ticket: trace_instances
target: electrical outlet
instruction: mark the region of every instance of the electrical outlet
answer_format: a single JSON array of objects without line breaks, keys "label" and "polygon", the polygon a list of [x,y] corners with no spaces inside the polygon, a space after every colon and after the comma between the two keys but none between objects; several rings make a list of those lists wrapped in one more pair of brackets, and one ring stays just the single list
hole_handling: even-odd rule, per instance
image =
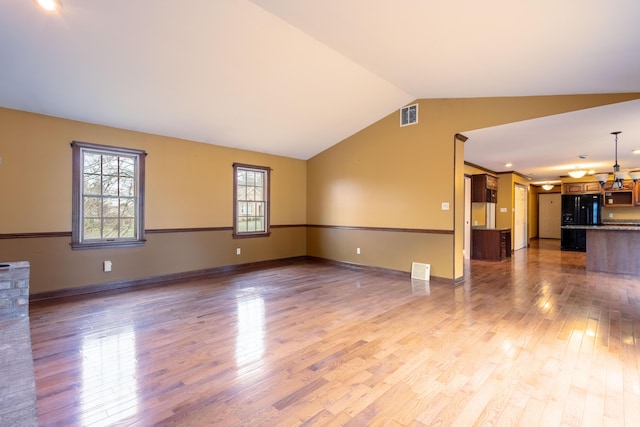
[{"label": "electrical outlet", "polygon": [[614,218],[614,214],[612,213],[610,213],[608,214],[609,218]]},{"label": "electrical outlet", "polygon": [[112,261],[106,260],[104,261],[103,262],[103,271],[106,272],[111,272],[112,270]]},{"label": "electrical outlet", "polygon": [[241,255],[241,248],[237,248],[236,250],[236,254],[239,255]]},{"label": "electrical outlet", "polygon": [[356,254],[360,254],[361,253],[361,249],[359,248],[360,247],[356,248]]}]

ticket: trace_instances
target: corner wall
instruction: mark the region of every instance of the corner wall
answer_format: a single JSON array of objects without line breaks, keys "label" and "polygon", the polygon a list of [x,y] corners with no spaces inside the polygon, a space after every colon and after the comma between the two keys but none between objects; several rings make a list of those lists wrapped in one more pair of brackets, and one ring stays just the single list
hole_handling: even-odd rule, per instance
[{"label": "corner wall", "polygon": [[[415,248],[405,246],[388,230],[420,234],[420,248],[425,257],[434,257],[418,261],[430,263],[432,276],[455,280],[462,277],[463,253],[458,234],[464,229],[463,216],[454,214],[461,209],[458,184],[463,178],[465,168],[457,166],[454,136],[472,130],[640,98],[640,94],[579,95],[496,98],[420,99],[418,124],[399,127],[399,114],[397,110],[347,139],[308,160],[308,223],[319,227],[308,235],[308,251],[309,255],[379,267],[389,265],[388,260],[394,259],[393,265],[402,271],[409,271],[416,256]],[[363,245],[359,236],[345,231],[357,228],[375,235],[376,253],[367,258],[352,256],[352,249]],[[443,209],[443,204],[448,204],[448,210]],[[470,138],[465,145],[474,143]],[[326,241],[336,242],[326,246]]]}]

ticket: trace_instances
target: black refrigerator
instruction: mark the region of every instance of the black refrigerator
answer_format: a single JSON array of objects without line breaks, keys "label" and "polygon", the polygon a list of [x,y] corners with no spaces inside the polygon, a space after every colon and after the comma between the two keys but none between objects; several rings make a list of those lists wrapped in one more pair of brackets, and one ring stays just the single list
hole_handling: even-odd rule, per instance
[{"label": "black refrigerator", "polygon": [[[568,225],[601,225],[601,211],[603,202],[603,198],[601,194],[592,194],[570,195],[565,195],[562,195],[562,212],[561,223],[563,226]],[[586,251],[586,229],[569,229],[561,228],[561,249],[571,251]]]}]

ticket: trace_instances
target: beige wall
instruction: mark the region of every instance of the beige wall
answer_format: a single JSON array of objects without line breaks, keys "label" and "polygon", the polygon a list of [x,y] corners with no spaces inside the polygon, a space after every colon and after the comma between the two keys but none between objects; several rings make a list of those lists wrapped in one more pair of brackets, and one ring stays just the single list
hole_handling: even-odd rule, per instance
[{"label": "beige wall", "polygon": [[[515,210],[515,187],[517,183],[527,188],[527,238],[530,239],[537,236],[537,216],[538,204],[537,197],[534,197],[535,191],[533,191],[528,179],[516,173],[502,173],[498,175],[499,180],[498,201],[496,208],[496,228],[514,228],[515,220],[514,214]],[[514,246],[514,234],[512,231],[512,249]],[[501,210],[507,210],[502,213]]]},{"label": "beige wall", "polygon": [[[461,184],[465,169],[461,162],[462,145],[454,143],[454,135],[475,129],[638,98],[640,94],[611,95],[419,100],[419,124],[399,128],[397,110],[306,162],[294,159],[221,147],[0,108],[0,181],[3,185],[3,197],[0,206],[0,237],[24,233],[69,233],[71,226],[71,144],[73,140],[147,150],[146,228],[153,230],[232,227],[232,162],[240,162],[273,167],[271,194],[272,224],[287,226],[274,228],[270,238],[233,240],[229,230],[189,231],[147,234],[148,242],[144,247],[71,251],[68,237],[0,238],[0,261],[31,260],[33,293],[177,273],[248,262],[308,255],[378,267],[409,271],[412,261],[431,263],[431,276],[457,280],[462,274],[461,232],[463,228]],[[103,273],[100,269],[104,259],[113,260],[113,273]],[[242,247],[242,256],[235,255],[235,248]],[[361,246],[362,253],[356,257],[355,248]],[[449,204],[449,210],[441,209],[444,202]]]},{"label": "beige wall", "polygon": [[[382,119],[308,161],[308,222],[312,224],[334,226],[406,228],[451,233],[439,235],[438,239],[448,241],[442,248],[448,258],[420,261],[431,263],[431,275],[457,280],[462,254],[458,250],[456,229],[462,230],[464,225],[461,217],[454,215],[459,200],[455,195],[459,175],[463,176],[465,168],[456,168],[454,135],[476,129],[639,98],[639,94],[495,98],[451,99],[418,99],[420,116],[418,124],[400,128],[397,110]],[[375,231],[381,250],[366,261],[361,257],[354,261],[368,265],[381,266],[386,258],[403,259],[399,269],[409,272],[414,255],[384,231]],[[354,248],[360,245],[358,238],[339,229],[320,228],[308,236],[308,250],[310,255],[315,255],[316,239],[323,240],[323,234],[341,234],[340,243],[347,248]],[[322,252],[324,257],[344,261],[345,256],[340,248]],[[441,210],[442,202],[450,203],[450,210]],[[508,217],[502,224],[511,224],[511,208]],[[512,198],[504,204],[512,208]],[[465,145],[474,143],[469,139]],[[502,221],[498,212],[497,221]]]},{"label": "beige wall", "polygon": [[[305,161],[118,129],[0,108],[0,154],[3,159],[0,170],[3,193],[0,208],[0,234],[71,232],[71,141],[76,140],[93,143],[142,149],[147,152],[146,167],[145,228],[155,230],[232,227],[233,211],[233,161],[271,167],[271,224],[276,225],[298,225],[298,227],[273,228],[271,238],[232,239],[230,230],[214,231],[148,234],[144,247],[71,251],[68,237],[56,237],[13,239],[0,239],[0,261],[31,261],[31,292],[36,293],[80,286],[156,276],[249,262],[306,255],[306,165]],[[113,272],[102,273],[102,261],[107,259],[113,261]],[[235,253],[238,247],[242,248],[240,257]]]}]

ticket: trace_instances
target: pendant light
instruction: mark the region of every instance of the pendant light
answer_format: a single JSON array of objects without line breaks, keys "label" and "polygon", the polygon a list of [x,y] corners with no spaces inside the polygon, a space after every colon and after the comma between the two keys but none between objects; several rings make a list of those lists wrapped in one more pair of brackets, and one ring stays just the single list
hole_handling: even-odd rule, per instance
[{"label": "pendant light", "polygon": [[[615,136],[615,163],[613,166],[613,182],[611,188],[613,190],[618,190],[623,188],[623,181],[627,176],[627,172],[623,171],[620,171],[620,166],[618,163],[618,136],[622,131],[615,131],[610,133]],[[596,175],[596,178],[604,189],[605,184],[609,178],[609,174],[604,173]],[[640,178],[640,172],[633,172],[628,174],[635,184]]]}]

